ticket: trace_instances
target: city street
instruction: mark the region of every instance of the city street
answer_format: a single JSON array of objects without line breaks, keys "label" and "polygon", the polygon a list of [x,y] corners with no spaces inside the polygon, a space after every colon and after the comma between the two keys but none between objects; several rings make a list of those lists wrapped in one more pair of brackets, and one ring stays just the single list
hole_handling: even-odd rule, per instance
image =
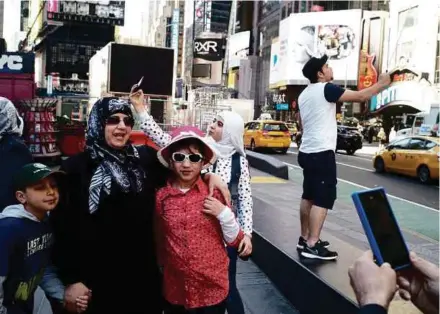
[{"label": "city street", "polygon": [[[428,185],[424,185],[420,183],[415,179],[393,174],[379,174],[375,172],[372,163],[372,157],[378,145],[372,145],[364,144],[364,148],[360,151],[356,152],[354,156],[348,156],[343,152],[338,152],[336,157],[337,163],[337,167],[338,183],[342,182],[346,183],[354,188],[372,188],[380,186],[384,187],[388,194],[393,198],[418,207],[423,207],[430,208],[435,210],[439,210],[439,191],[438,182]],[[293,168],[299,168],[297,161],[298,148],[292,147],[286,155],[273,154],[273,156],[281,160]]]}]

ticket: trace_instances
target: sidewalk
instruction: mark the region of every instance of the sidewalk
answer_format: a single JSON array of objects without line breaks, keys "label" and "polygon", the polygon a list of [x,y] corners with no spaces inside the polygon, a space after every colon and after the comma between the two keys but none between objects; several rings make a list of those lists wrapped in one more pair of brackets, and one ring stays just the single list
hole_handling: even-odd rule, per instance
[{"label": "sidewalk", "polygon": [[299,314],[285,298],[280,293],[274,286],[268,277],[250,260],[245,262],[239,259],[237,266],[237,285],[241,295],[245,308],[245,314]]},{"label": "sidewalk", "polygon": [[[292,258],[297,259],[299,258],[295,248],[299,235],[299,206],[302,190],[301,183],[297,179],[303,174],[297,169],[290,170],[290,178],[295,178],[288,181],[275,178],[257,170],[251,168],[252,184],[252,191],[254,198],[254,228]],[[330,241],[333,249],[341,253],[336,263],[326,263],[318,265],[308,265],[303,261],[303,265],[308,268],[324,281],[331,285],[336,283],[336,288],[348,298],[355,300],[348,278],[348,268],[357,257],[361,255],[363,251],[369,249],[369,245],[350,197],[351,192],[338,183],[338,199],[335,204],[335,209],[329,213],[323,229],[322,238]],[[409,228],[403,231],[405,238],[410,249],[414,251],[422,257],[438,265],[438,213],[418,213],[413,210],[412,215],[403,218],[426,226],[431,221],[435,222],[437,231],[426,233],[432,237],[423,235]],[[396,298],[392,305],[389,313],[419,313],[412,304]]]},{"label": "sidewalk", "polygon": [[[435,264],[439,264],[439,212],[430,211],[412,204],[390,198],[391,205],[410,249],[419,255]],[[302,171],[298,169],[289,169],[289,182],[271,176],[251,167],[252,185],[252,192],[255,197],[269,204],[275,204],[278,209],[299,219],[299,207],[302,191]],[[329,211],[325,225],[324,230],[358,248],[362,250],[369,249],[369,245],[351,198],[352,193],[361,189],[342,182],[338,182],[337,189],[338,198],[335,203],[334,210]]]}]

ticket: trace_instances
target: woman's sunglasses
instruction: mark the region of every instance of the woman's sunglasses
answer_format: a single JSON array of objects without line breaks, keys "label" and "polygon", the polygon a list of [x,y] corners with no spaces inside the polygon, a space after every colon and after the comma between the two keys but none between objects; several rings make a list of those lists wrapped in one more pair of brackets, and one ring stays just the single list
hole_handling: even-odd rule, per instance
[{"label": "woman's sunglasses", "polygon": [[118,125],[121,121],[121,120],[123,121],[125,126],[132,127],[134,126],[134,119],[130,117],[124,117],[122,118],[118,116],[109,116],[111,117],[107,118],[106,123],[108,125]]},{"label": "woman's sunglasses", "polygon": [[185,154],[177,152],[176,152],[172,154],[172,160],[175,162],[179,162],[179,163],[183,162],[187,159],[192,163],[198,163],[202,161],[203,160],[203,156],[202,155],[197,153],[193,154]]}]

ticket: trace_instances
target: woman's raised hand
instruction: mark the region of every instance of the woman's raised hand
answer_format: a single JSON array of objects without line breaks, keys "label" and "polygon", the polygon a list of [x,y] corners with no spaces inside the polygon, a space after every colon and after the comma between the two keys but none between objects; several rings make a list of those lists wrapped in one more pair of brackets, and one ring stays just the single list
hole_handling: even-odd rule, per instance
[{"label": "woman's raised hand", "polygon": [[136,83],[131,89],[129,97],[132,104],[138,114],[139,114],[146,110],[145,108],[144,101],[144,94],[142,90],[141,89],[137,90],[136,90],[138,87]]}]

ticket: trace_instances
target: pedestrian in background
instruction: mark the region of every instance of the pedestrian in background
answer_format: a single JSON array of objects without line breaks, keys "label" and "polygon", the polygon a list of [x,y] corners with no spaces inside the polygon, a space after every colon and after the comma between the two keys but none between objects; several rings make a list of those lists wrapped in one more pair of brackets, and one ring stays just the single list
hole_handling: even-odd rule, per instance
[{"label": "pedestrian in background", "polygon": [[0,97],[0,174],[0,211],[7,206],[15,204],[16,200],[12,180],[15,173],[25,165],[32,162],[33,158],[31,153],[21,137],[22,135],[24,124],[22,119],[19,115],[13,103],[7,99],[8,98]]}]

